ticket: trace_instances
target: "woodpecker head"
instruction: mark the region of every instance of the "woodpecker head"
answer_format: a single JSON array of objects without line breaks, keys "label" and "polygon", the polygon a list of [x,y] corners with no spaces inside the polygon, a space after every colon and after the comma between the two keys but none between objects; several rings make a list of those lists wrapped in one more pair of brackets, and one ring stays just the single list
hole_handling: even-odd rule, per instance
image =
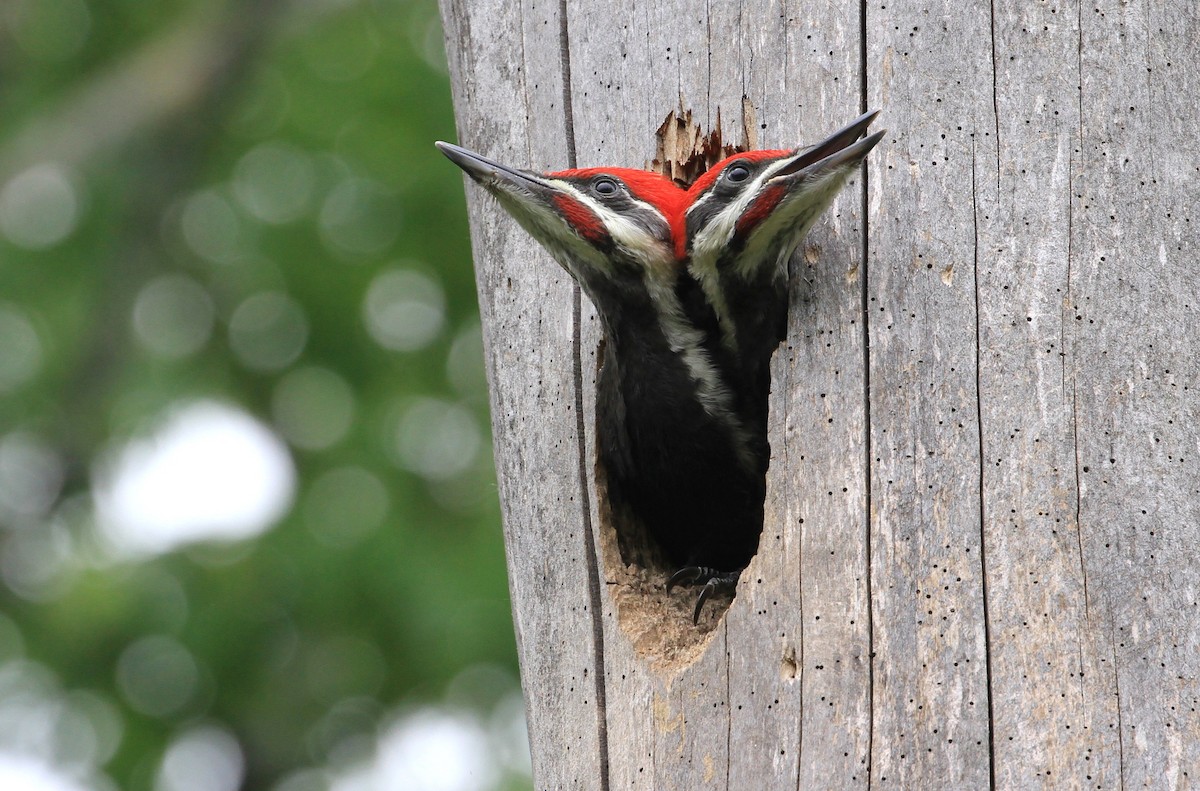
[{"label": "woodpecker head", "polygon": [[689,188],[685,222],[687,254],[692,258],[693,270],[716,265],[717,258],[724,261],[723,267],[733,266],[743,279],[755,279],[763,274],[762,268],[771,267],[773,276],[785,277],[788,257],[823,210],[827,207],[852,173],[885,133],[881,132],[859,139],[877,115],[877,111],[864,115],[815,146],[793,150],[753,151],[731,156],[712,167]]},{"label": "woodpecker head", "polygon": [[674,234],[681,224],[687,193],[663,176],[645,171],[619,168],[578,169],[542,174],[511,168],[476,153],[448,143],[437,142],[438,149],[499,200],[502,206],[577,280],[601,310],[625,289],[644,290],[649,278],[665,285],[673,281],[677,273]]}]

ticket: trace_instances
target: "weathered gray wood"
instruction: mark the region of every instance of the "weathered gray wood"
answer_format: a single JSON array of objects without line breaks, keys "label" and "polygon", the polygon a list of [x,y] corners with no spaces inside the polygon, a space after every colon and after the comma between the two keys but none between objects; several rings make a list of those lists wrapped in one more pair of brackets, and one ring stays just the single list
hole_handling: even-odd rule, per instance
[{"label": "weathered gray wood", "polygon": [[[1186,544],[1197,539],[1196,471],[1162,458],[1161,443],[1195,449],[1195,393],[1182,390],[1195,376],[1196,236],[1185,216],[1196,204],[1195,137],[1180,104],[1156,117],[1157,98],[1200,95],[1192,72],[1161,73],[1173,53],[1196,51],[1196,30],[1185,5],[1056,7],[1052,4],[989,9],[946,3],[868,12],[868,63],[879,63],[880,80],[867,79],[872,100],[902,114],[871,190],[870,292],[882,310],[870,316],[875,525],[876,651],[916,694],[889,694],[883,674],[877,674],[877,733],[910,728],[891,750],[876,755],[874,773],[916,788],[943,772],[927,751],[946,754],[946,772],[982,783],[987,759],[952,754],[991,738],[997,787],[1180,787],[1200,763],[1195,712],[1196,571]],[[888,630],[899,628],[916,655],[888,646]],[[989,698],[979,665],[990,660],[990,726],[981,709]],[[1157,156],[1154,141],[1173,139],[1170,163]],[[883,580],[909,595],[883,597]],[[888,726],[889,700],[901,706]],[[956,712],[948,694],[969,706]]]},{"label": "weathered gray wood", "polygon": [[[1074,194],[1083,171],[1098,167],[1080,157],[1080,62],[1062,54],[1079,51],[1078,15],[1044,7],[996,19],[995,109],[976,122],[991,133],[988,155],[976,157],[981,406],[984,459],[984,527],[988,559],[996,778],[1005,787],[1034,787],[1056,777],[1090,788],[1121,788],[1121,745],[1113,674],[1110,613],[1099,597],[1107,597],[1106,571],[1085,548],[1087,531],[1096,529],[1081,513],[1079,440],[1089,431],[1078,419],[1079,387],[1094,374],[1079,369],[1079,356],[1091,342],[1080,343],[1076,274],[1083,261],[1072,230],[1079,211]],[[1162,787],[1163,774],[1150,787]]]},{"label": "weathered gray wood", "polygon": [[[594,622],[591,616],[587,554],[590,538],[585,530],[586,489],[580,475],[576,403],[579,388],[574,375],[573,286],[569,277],[518,227],[474,190],[467,191],[485,342],[497,465],[518,648],[521,659],[534,768],[540,786],[551,788],[595,788],[603,769],[603,712],[597,705]],[[443,1],[449,59],[459,113],[464,144],[502,160],[536,165],[566,164],[569,147],[563,102],[563,64],[559,54],[560,9],[557,3]]]},{"label": "weathered gray wood", "polygon": [[1188,787],[1200,772],[1200,645],[1196,548],[1200,534],[1200,463],[1197,415],[1200,286],[1197,208],[1200,204],[1200,134],[1194,121],[1200,83],[1194,56],[1200,49],[1200,25],[1193,6],[1180,3],[1125,4],[1102,1],[1081,12],[1079,136],[1068,192],[1072,198],[1071,265],[1062,288],[1068,375],[1072,383],[1083,591],[1088,633],[1083,655],[1096,667],[1117,704],[1096,727],[1118,730],[1117,759],[1124,787]]},{"label": "weathered gray wood", "polygon": [[[934,3],[846,7],[841,3],[559,2],[442,0],[462,143],[505,161],[540,168],[610,164],[637,167],[654,156],[654,131],[670,109],[689,108],[707,130],[721,117],[727,140],[751,129],[760,148],[809,143],[870,106],[890,132],[868,162],[868,181],[848,187],[796,257],[788,343],[775,358],[769,493],[762,544],[729,610],[691,630],[687,602],[621,565],[593,467],[597,322],[585,299],[577,328],[569,279],[493,203],[468,189],[493,396],[493,423],[519,646],[538,789],[1010,788],[1186,787],[1199,770],[1200,574],[1191,559],[1200,534],[1200,432],[1196,430],[1200,289],[1195,208],[1200,202],[1200,79],[1194,68],[1200,25],[1182,0],[1076,6]],[[595,557],[605,585],[588,578]]]},{"label": "weathered gray wood", "polygon": [[882,143],[868,182],[867,320],[870,332],[871,564],[874,651],[873,782],[904,788],[987,788],[989,781],[989,698],[981,519],[976,330],[976,304],[989,304],[975,286],[975,190],[988,188],[972,178],[978,160],[995,164],[991,82],[990,19],[987,5],[947,3],[943,6],[867,7],[868,104],[883,106],[891,133]]}]

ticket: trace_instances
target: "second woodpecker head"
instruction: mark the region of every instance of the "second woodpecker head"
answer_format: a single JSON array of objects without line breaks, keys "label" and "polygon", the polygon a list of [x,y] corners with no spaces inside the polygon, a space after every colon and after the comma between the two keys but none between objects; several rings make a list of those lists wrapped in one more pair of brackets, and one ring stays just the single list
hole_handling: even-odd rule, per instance
[{"label": "second woodpecker head", "polygon": [[619,168],[586,168],[541,174],[512,168],[456,145],[438,142],[438,148],[494,197],[558,261],[584,289],[603,314],[629,290],[644,291],[648,282],[672,283],[677,274],[676,231],[681,222],[688,194],[665,177],[647,171]]},{"label": "second woodpecker head", "polygon": [[789,259],[797,246],[884,133],[861,137],[878,112],[865,114],[815,146],[792,150],[760,150],[736,154],[714,165],[689,188],[684,221],[683,252],[689,275],[698,283],[714,313],[722,347],[732,354],[745,375],[761,378],[786,328]]},{"label": "second woodpecker head", "polygon": [[685,223],[688,254],[694,266],[713,265],[719,259],[745,279],[754,279],[767,266],[775,276],[786,276],[786,261],[820,214],[824,211],[885,132],[862,136],[879,111],[866,114],[814,146],[792,150],[751,151],[729,157],[713,166],[690,187]]}]

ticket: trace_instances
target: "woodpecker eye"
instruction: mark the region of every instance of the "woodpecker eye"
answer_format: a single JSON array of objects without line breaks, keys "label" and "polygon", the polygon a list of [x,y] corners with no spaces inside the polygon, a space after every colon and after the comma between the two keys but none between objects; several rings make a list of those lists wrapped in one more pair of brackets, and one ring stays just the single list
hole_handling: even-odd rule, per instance
[{"label": "woodpecker eye", "polygon": [[750,173],[749,169],[742,165],[735,165],[726,171],[726,178],[730,181],[736,183],[744,181],[749,177]]},{"label": "woodpecker eye", "polygon": [[617,193],[618,187],[615,181],[609,178],[599,178],[593,185],[593,191],[597,194],[603,196],[610,196]]}]

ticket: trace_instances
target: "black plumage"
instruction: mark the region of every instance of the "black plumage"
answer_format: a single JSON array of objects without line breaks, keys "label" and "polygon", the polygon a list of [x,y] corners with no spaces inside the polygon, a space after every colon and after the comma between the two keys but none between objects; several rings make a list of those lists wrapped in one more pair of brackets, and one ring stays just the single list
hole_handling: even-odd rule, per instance
[{"label": "black plumage", "polygon": [[[713,592],[731,588],[756,552],[762,527],[769,448],[766,432],[771,356],[784,335],[787,311],[787,262],[808,228],[880,137],[861,139],[872,113],[809,150],[747,152],[718,164],[686,193],[659,175],[628,169],[586,169],[541,175],[513,169],[456,146],[439,144],[443,152],[493,195],[570,273],[594,303],[603,325],[605,342],[597,387],[598,451],[614,513],[630,516],[651,540],[661,559],[677,571],[667,584],[701,584],[693,619]],[[637,543],[626,530],[622,547],[633,553]]]}]

